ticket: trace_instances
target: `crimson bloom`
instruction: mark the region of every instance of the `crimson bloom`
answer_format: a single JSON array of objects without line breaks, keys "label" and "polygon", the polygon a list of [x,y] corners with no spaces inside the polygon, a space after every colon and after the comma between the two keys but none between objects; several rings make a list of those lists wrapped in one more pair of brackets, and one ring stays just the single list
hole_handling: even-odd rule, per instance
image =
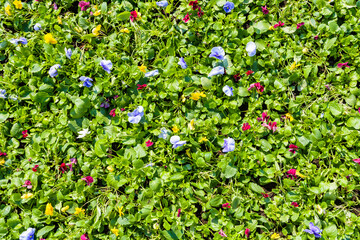
[{"label": "crimson bloom", "polygon": [[346,63],[338,63],[337,66],[339,68],[345,67],[344,66],[349,68],[351,66],[348,66],[348,62],[344,62]]},{"label": "crimson bloom", "polygon": [[125,111],[125,108],[122,108],[119,110],[124,111]]},{"label": "crimson bloom", "polygon": [[230,203],[224,203],[223,205],[222,203],[222,208],[231,208]]},{"label": "crimson bloom", "polygon": [[190,19],[190,17],[191,13],[190,16],[188,12],[185,17],[184,16],[183,20],[186,24]]},{"label": "crimson bloom", "polygon": [[269,14],[269,9],[268,11],[266,4],[265,6],[260,8],[262,8],[263,15],[264,14],[266,14],[264,15]]},{"label": "crimson bloom", "polygon": [[298,203],[296,202],[292,202],[291,205],[295,207],[299,207]]},{"label": "crimson bloom", "polygon": [[149,147],[153,145],[155,143],[150,140],[149,139],[146,143],[146,146]]},{"label": "crimson bloom", "polygon": [[250,123],[244,123],[242,127],[242,130],[245,131],[250,129],[252,127],[248,124]]},{"label": "crimson bloom", "polygon": [[263,112],[261,118],[257,118],[258,121],[263,122],[267,122],[269,120],[270,116],[266,114],[268,113],[267,112]]},{"label": "crimson bloom", "polygon": [[270,122],[267,124],[268,123],[263,123],[262,126],[263,126],[274,132],[277,130],[277,122]]},{"label": "crimson bloom", "polygon": [[245,233],[246,237],[248,238],[250,234],[250,229],[248,228],[246,228]]},{"label": "crimson bloom", "polygon": [[277,25],[276,23],[274,26],[274,28],[280,27],[284,25],[284,24],[283,22],[282,24],[280,20]]},{"label": "crimson bloom", "polygon": [[80,179],[83,180],[84,180],[89,187],[93,181],[94,181],[92,177],[91,176],[87,176],[83,178]]},{"label": "crimson bloom", "polygon": [[115,108],[111,110],[109,114],[110,116],[115,117],[116,115],[116,108]]},{"label": "crimson bloom", "polygon": [[356,159],[353,159],[354,162],[359,164],[360,166],[360,158]]},{"label": "crimson bloom", "polygon": [[181,212],[181,208],[178,209],[177,217],[180,217]]},{"label": "crimson bloom", "polygon": [[288,174],[286,177],[293,179],[293,178],[297,178],[296,173],[296,169],[291,169],[287,171],[287,175]]},{"label": "crimson bloom", "polygon": [[265,193],[260,193],[262,194],[264,198],[268,198],[269,196],[269,195]]},{"label": "crimson bloom", "polygon": [[318,40],[319,36],[317,35],[313,37],[315,38],[313,39]]},{"label": "crimson bloom", "polygon": [[32,169],[33,172],[36,172],[38,167],[39,167],[39,165],[35,165]]},{"label": "crimson bloom", "polygon": [[189,6],[192,6],[192,10],[196,10],[198,7],[198,1],[196,0],[195,1],[191,1],[189,2]]},{"label": "crimson bloom", "polygon": [[200,5],[198,8],[198,13],[197,13],[199,18],[201,18],[204,14],[203,10],[202,12]]},{"label": "crimson bloom", "polygon": [[135,21],[138,15],[136,11],[135,10],[131,12],[130,19],[133,23],[134,19]]},{"label": "crimson bloom", "polygon": [[250,74],[255,73],[251,70],[248,70],[246,73],[247,76],[252,75]]},{"label": "crimson bloom", "polygon": [[138,84],[137,83],[138,88],[136,89],[141,90],[142,90],[142,89],[147,87],[147,84],[142,84],[144,85]]},{"label": "crimson bloom", "polygon": [[298,29],[305,24],[303,23],[305,22],[302,22],[297,24],[297,29]]},{"label": "crimson bloom", "polygon": [[23,186],[22,184],[22,187],[28,187],[26,188],[30,189],[32,188],[31,181],[30,180],[26,180]]},{"label": "crimson bloom", "polygon": [[59,168],[59,169],[63,174],[66,170],[67,172],[67,167],[65,163],[61,163],[60,167]]},{"label": "crimson bloom", "polygon": [[0,156],[7,156],[7,153],[3,152],[0,151]]},{"label": "crimson bloom", "polygon": [[23,138],[25,138],[29,135],[27,134],[28,130],[23,130],[25,131],[22,131]]},{"label": "crimson bloom", "polygon": [[236,83],[239,82],[239,81],[241,77],[241,75],[239,74],[237,74],[233,76],[234,78],[234,80]]},{"label": "crimson bloom", "polygon": [[259,83],[254,83],[249,86],[248,90],[249,92],[252,88],[256,88],[259,93],[264,91],[264,87]]},{"label": "crimson bloom", "polygon": [[296,152],[297,149],[298,151],[298,146],[294,145],[295,144],[290,144],[289,149],[289,151],[293,153],[294,155]]},{"label": "crimson bloom", "polygon": [[86,11],[89,6],[90,8],[90,2],[80,1],[79,4],[80,9],[81,7],[81,11]]}]

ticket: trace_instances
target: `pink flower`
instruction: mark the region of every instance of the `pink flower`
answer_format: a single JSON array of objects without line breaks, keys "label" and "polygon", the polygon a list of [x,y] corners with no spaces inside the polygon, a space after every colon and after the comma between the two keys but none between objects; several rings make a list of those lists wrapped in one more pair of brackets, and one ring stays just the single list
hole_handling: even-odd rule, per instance
[{"label": "pink flower", "polygon": [[88,7],[89,9],[90,5],[90,2],[80,1],[79,4],[80,9],[81,7],[81,11],[86,11]]},{"label": "pink flower", "polygon": [[288,174],[286,177],[293,179],[293,178],[297,178],[296,173],[296,169],[291,169],[287,171],[287,175]]},{"label": "pink flower", "polygon": [[265,6],[260,8],[262,8],[263,15],[264,14],[266,14],[264,15],[269,14],[269,9],[268,11],[266,4]]},{"label": "pink flower", "polygon": [[291,205],[295,207],[299,207],[298,203],[296,202],[292,202]]},{"label": "pink flower", "polygon": [[146,143],[146,146],[149,147],[153,145],[155,143],[150,140],[149,139]]},{"label": "pink flower", "polygon": [[84,234],[81,236],[81,240],[89,240],[89,239],[87,235],[88,234]]},{"label": "pink flower", "polygon": [[115,100],[120,96],[116,95],[112,98]]},{"label": "pink flower", "polygon": [[267,112],[263,112],[262,115],[262,117],[261,118],[257,118],[258,121],[263,122],[267,122],[269,120],[270,116],[267,115]]},{"label": "pink flower", "polygon": [[284,24],[283,22],[282,24],[280,20],[277,25],[276,23],[274,26],[274,28],[280,27],[284,25]]},{"label": "pink flower", "polygon": [[7,153],[3,152],[0,151],[0,156],[7,156]]},{"label": "pink flower", "polygon": [[228,237],[227,236],[223,230],[221,229],[219,232],[220,236],[224,237]]},{"label": "pink flower", "polygon": [[190,19],[190,17],[191,13],[190,16],[188,12],[187,14],[183,19],[183,20],[186,24]]},{"label": "pink flower", "polygon": [[259,83],[254,83],[253,85],[252,83],[248,89],[249,92],[252,88],[254,88],[255,87],[259,93],[264,91],[264,87]]},{"label": "pink flower", "polygon": [[289,151],[293,153],[294,155],[296,152],[297,149],[298,151],[298,146],[294,145],[295,144],[290,144],[289,149]]},{"label": "pink flower", "polygon": [[65,165],[69,166],[71,172],[72,171],[73,171],[72,165],[77,163],[77,160],[74,158],[72,158],[70,159],[71,163],[68,163]]},{"label": "pink flower", "polygon": [[39,165],[35,165],[32,169],[33,172],[36,172],[38,167],[39,167]]},{"label": "pink flower", "polygon": [[88,176],[80,179],[84,180],[87,184],[89,187],[93,181],[94,181],[92,177],[90,176]]},{"label": "pink flower", "polygon": [[180,217],[181,212],[181,208],[178,209],[177,217]]},{"label": "pink flower", "polygon": [[348,66],[348,62],[344,62],[346,63],[338,63],[337,66],[339,68],[345,67],[344,66],[349,68],[351,66]]},{"label": "pink flower", "polygon": [[261,125],[269,129],[270,131],[271,129],[274,133],[277,129],[277,122],[270,122],[267,124],[268,123],[264,123]]},{"label": "pink flower", "polygon": [[109,114],[110,116],[115,117],[116,115],[116,108],[115,108],[111,110]]},{"label": "pink flower", "polygon": [[124,111],[125,111],[125,108],[122,108],[119,110]]},{"label": "pink flower", "polygon": [[245,233],[246,237],[248,238],[250,234],[250,229],[248,228],[246,228]]},{"label": "pink flower", "polygon": [[230,203],[224,203],[226,204],[222,204],[222,208],[231,208]]},{"label": "pink flower", "polygon": [[25,138],[29,135],[27,134],[28,130],[23,130],[25,131],[22,131],[23,138]]},{"label": "pink flower", "polygon": [[330,91],[331,90],[329,85],[327,84],[324,86]]},{"label": "pink flower", "polygon": [[319,38],[319,36],[317,35],[313,37],[315,38],[313,39],[318,40]]},{"label": "pink flower", "polygon": [[30,180],[26,180],[23,186],[22,184],[22,187],[28,187],[26,188],[30,189],[32,188],[31,181]]},{"label": "pink flower", "polygon": [[305,24],[303,23],[305,22],[302,22],[297,24],[297,29],[298,29]]},{"label": "pink flower", "polygon": [[142,89],[147,87],[147,84],[142,84],[144,85],[138,84],[137,83],[138,88],[136,89],[141,90],[142,90]]},{"label": "pink flower", "polygon": [[359,106],[358,112],[360,113],[360,108]]},{"label": "pink flower", "polygon": [[269,195],[265,193],[260,193],[262,194],[264,198],[268,198],[269,196]]},{"label": "pink flower", "polygon": [[56,3],[53,4],[53,9],[56,10],[58,9],[58,5],[57,7]]},{"label": "pink flower", "polygon": [[356,159],[353,159],[354,162],[359,164],[360,166],[360,158]]},{"label": "pink flower", "polygon": [[136,11],[132,11],[131,14],[130,19],[133,23],[134,19],[135,21],[137,17],[138,16]]},{"label": "pink flower", "polygon": [[245,131],[250,129],[252,127],[248,124],[250,123],[244,123],[242,127],[242,130]]}]

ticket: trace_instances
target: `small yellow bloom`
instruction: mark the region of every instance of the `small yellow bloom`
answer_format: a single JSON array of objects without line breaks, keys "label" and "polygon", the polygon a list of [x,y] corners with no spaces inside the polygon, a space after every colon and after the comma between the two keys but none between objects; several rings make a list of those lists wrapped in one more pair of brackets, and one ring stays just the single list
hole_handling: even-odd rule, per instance
[{"label": "small yellow bloom", "polygon": [[99,16],[101,14],[101,10],[96,11],[93,15],[95,16]]},{"label": "small yellow bloom", "polygon": [[61,212],[66,212],[69,208],[68,204],[67,206],[66,206],[62,208],[61,207]]},{"label": "small yellow bloom", "polygon": [[114,227],[113,229],[110,229],[112,233],[116,235],[117,237],[119,234],[119,230]]},{"label": "small yellow bloom", "polygon": [[93,8],[96,10],[94,11],[98,10],[98,6],[96,4]]},{"label": "small yellow bloom", "polygon": [[180,130],[175,124],[172,129],[173,132],[176,133],[180,131]]},{"label": "small yellow bloom", "polygon": [[190,159],[191,157],[190,149],[187,149],[186,152],[187,155]]},{"label": "small yellow bloom", "polygon": [[53,216],[53,210],[54,210],[51,204],[52,203],[47,203],[45,213],[45,215]]},{"label": "small yellow bloom", "polygon": [[143,65],[143,64],[140,66],[138,66],[139,70],[144,73],[146,73],[146,66]]},{"label": "small yellow bloom", "polygon": [[23,195],[22,194],[21,199],[27,199],[32,197],[34,195],[31,193],[27,193]]},{"label": "small yellow bloom", "polygon": [[113,172],[114,170],[115,169],[111,166],[108,166],[107,169],[109,172]]},{"label": "small yellow bloom", "polygon": [[0,159],[0,165],[4,165],[5,163],[5,159]]},{"label": "small yellow bloom", "polygon": [[60,16],[58,16],[57,19],[59,24],[62,24],[62,20]]},{"label": "small yellow bloom", "polygon": [[9,16],[11,16],[10,7],[10,5],[7,5],[5,8],[5,13]]},{"label": "small yellow bloom", "polygon": [[199,141],[199,143],[205,142],[209,140],[205,137],[202,137]]},{"label": "small yellow bloom", "polygon": [[75,208],[75,210],[74,214],[77,215],[82,213],[85,214],[85,210],[81,208]]},{"label": "small yellow bloom", "polygon": [[98,25],[97,27],[92,30],[93,35],[98,36],[99,34],[100,28],[101,30],[101,25]]},{"label": "small yellow bloom", "polygon": [[293,70],[297,67],[301,65],[302,64],[296,64],[296,62],[295,62],[290,66],[290,70]]},{"label": "small yellow bloom", "polygon": [[126,28],[122,29],[119,31],[122,33],[129,33],[130,31]]},{"label": "small yellow bloom", "polygon": [[269,30],[275,30],[275,29],[272,25],[271,27],[270,25]]},{"label": "small yellow bloom", "polygon": [[122,212],[123,208],[123,206],[119,207],[118,208],[120,218],[121,216],[125,214]]},{"label": "small yellow bloom", "polygon": [[291,121],[295,120],[294,119],[290,113],[287,113],[286,112],[285,117]]},{"label": "small yellow bloom", "polygon": [[186,99],[184,95],[181,96],[181,101],[184,102],[186,101]]},{"label": "small yellow bloom", "polygon": [[22,2],[18,0],[16,0],[12,3],[15,5],[16,9],[22,9],[23,5],[22,7]]},{"label": "small yellow bloom", "polygon": [[271,236],[271,239],[279,239],[280,237],[281,236],[277,233],[273,233]]},{"label": "small yellow bloom", "polygon": [[191,130],[195,130],[195,126],[194,119],[192,119],[188,125],[189,129]]},{"label": "small yellow bloom", "polygon": [[195,92],[197,93],[192,93],[190,99],[195,100],[196,100],[196,101],[200,99],[200,97],[206,97],[206,95],[202,92]]},{"label": "small yellow bloom", "polygon": [[57,42],[57,40],[53,37],[51,33],[49,33],[45,35],[44,38],[45,42],[49,44],[56,44]]}]

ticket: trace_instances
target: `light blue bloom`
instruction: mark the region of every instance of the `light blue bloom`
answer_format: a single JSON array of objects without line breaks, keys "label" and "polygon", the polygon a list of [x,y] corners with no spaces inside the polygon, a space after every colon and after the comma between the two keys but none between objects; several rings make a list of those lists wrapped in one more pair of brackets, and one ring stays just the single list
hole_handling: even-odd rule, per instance
[{"label": "light blue bloom", "polygon": [[19,238],[19,240],[34,240],[35,228],[29,228],[21,234]]},{"label": "light blue bloom", "polygon": [[6,90],[2,89],[0,89],[0,98],[6,99]]},{"label": "light blue bloom", "polygon": [[157,6],[162,7],[167,7],[168,6],[168,2],[166,1],[158,1],[160,2],[156,2]]},{"label": "light blue bloom", "polygon": [[56,77],[58,74],[57,69],[61,68],[61,65],[60,64],[56,64],[52,66],[49,71],[49,75],[52,77]]},{"label": "light blue bloom", "polygon": [[128,121],[131,123],[135,124],[139,123],[144,114],[144,108],[142,106],[138,106],[133,112],[129,113],[128,114]]},{"label": "light blue bloom", "polygon": [[157,137],[162,138],[166,140],[168,138],[169,132],[166,128],[161,128],[161,130],[160,128],[161,132],[159,136]]},{"label": "light blue bloom", "polygon": [[94,80],[88,77],[82,76],[79,78],[82,82],[83,80],[83,86],[88,87],[88,88],[92,86],[93,85],[92,82]]},{"label": "light blue bloom", "polygon": [[24,45],[28,44],[27,43],[27,39],[23,37],[18,38],[20,39],[10,39],[10,42],[16,45],[18,45],[20,43]]},{"label": "light blue bloom", "polygon": [[222,89],[225,94],[225,95],[229,96],[233,96],[233,88],[228,86],[229,85],[227,85],[222,88],[224,89]]},{"label": "light blue bloom", "polygon": [[155,165],[151,162],[147,164],[144,166],[144,168],[149,167],[153,167]]},{"label": "light blue bloom", "polygon": [[226,2],[223,7],[223,9],[224,9],[226,13],[230,13],[234,8],[234,3],[230,2]]},{"label": "light blue bloom", "polygon": [[216,66],[218,67],[213,68],[209,74],[208,73],[208,77],[214,76],[217,75],[221,75],[219,74],[223,75],[225,71],[224,67],[220,66]]},{"label": "light blue bloom", "polygon": [[24,37],[20,37],[19,40],[20,43],[24,45],[26,45],[28,43],[26,38]]},{"label": "light blue bloom", "polygon": [[112,62],[109,60],[102,60],[100,63],[100,64],[104,70],[108,73],[111,73],[111,70],[113,66]]},{"label": "light blue bloom", "polygon": [[159,74],[159,72],[157,69],[146,73],[145,72],[145,77],[151,77],[155,76]]},{"label": "light blue bloom", "polygon": [[305,229],[304,231],[310,234],[312,234],[316,237],[314,238],[321,238],[320,232],[321,234],[322,230],[321,229],[315,226],[314,225],[312,222],[310,222],[309,227],[311,229]]},{"label": "light blue bloom", "polygon": [[246,51],[247,51],[249,56],[251,57],[255,55],[256,53],[256,45],[255,43],[251,41],[252,42],[248,42],[246,46]]},{"label": "light blue bloom", "polygon": [[174,137],[173,135],[170,139],[170,141],[173,145],[174,150],[175,149],[182,146],[186,144],[186,141],[180,141],[180,137],[176,135]]},{"label": "light blue bloom", "polygon": [[41,24],[40,23],[36,23],[34,26],[34,30],[37,31],[41,30]]},{"label": "light blue bloom", "polygon": [[235,149],[235,143],[234,139],[233,139],[229,137],[230,138],[224,139],[224,141],[223,150],[222,150],[224,153],[234,151]]},{"label": "light blue bloom", "polygon": [[187,65],[183,57],[181,57],[180,59],[179,57],[179,62],[178,63],[181,67],[182,69],[186,69],[187,67]]},{"label": "light blue bloom", "polygon": [[65,46],[65,54],[67,58],[71,60],[72,52],[73,51],[69,48],[68,50]]},{"label": "light blue bloom", "polygon": [[224,60],[225,54],[225,52],[223,48],[221,47],[214,47],[213,49],[212,47],[211,54],[210,53],[209,57],[214,57],[220,60]]},{"label": "light blue bloom", "polygon": [[13,95],[11,96],[8,97],[8,98],[14,101],[17,101],[18,99],[18,97]]}]

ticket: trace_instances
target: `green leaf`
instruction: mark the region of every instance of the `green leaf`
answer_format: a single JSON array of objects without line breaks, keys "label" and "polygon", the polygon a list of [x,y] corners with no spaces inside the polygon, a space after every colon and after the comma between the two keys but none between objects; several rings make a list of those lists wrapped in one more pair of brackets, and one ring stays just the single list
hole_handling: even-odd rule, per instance
[{"label": "green leaf", "polygon": [[21,124],[17,123],[15,123],[12,127],[10,131],[10,133],[12,137],[16,137],[20,135],[21,131]]},{"label": "green leaf", "polygon": [[38,64],[34,64],[31,69],[31,72],[34,73],[41,71],[42,67]]},{"label": "green leaf", "polygon": [[204,77],[201,78],[201,83],[203,87],[203,88],[207,90],[211,88],[212,83],[211,79]]},{"label": "green leaf", "polygon": [[117,19],[121,20],[122,21],[129,20],[129,19],[131,15],[131,13],[127,11],[125,12],[123,12],[118,15],[117,14]]},{"label": "green leaf", "polygon": [[337,37],[333,37],[335,38],[328,39],[325,41],[324,48],[326,50],[328,50],[333,46],[337,39]]},{"label": "green leaf", "polygon": [[341,104],[335,102],[331,102],[329,105],[330,110],[331,112],[334,116],[338,116],[342,114],[344,110],[342,106],[343,105],[339,105]]},{"label": "green leaf", "polygon": [[105,139],[102,139],[98,140],[95,144],[95,152],[98,157],[104,157],[106,155],[107,149],[107,145],[108,141]]},{"label": "green leaf", "polygon": [[323,234],[331,239],[336,239],[337,235],[338,235],[338,231],[336,225],[334,224],[332,224],[328,226],[323,230]]},{"label": "green leaf", "polygon": [[210,205],[213,207],[216,207],[220,205],[221,203],[222,197],[220,196],[216,196],[216,197],[211,199],[210,201]]},{"label": "green leaf", "polygon": [[270,26],[272,26],[266,21],[263,20],[254,24],[254,28],[258,34],[264,33],[264,32],[268,31]]},{"label": "green leaf", "polygon": [[133,149],[136,151],[138,158],[142,158],[146,156],[147,154],[145,150],[142,146],[143,145],[139,144]]},{"label": "green leaf", "polygon": [[174,181],[183,179],[184,177],[184,175],[180,173],[177,173],[173,175],[170,177],[170,180]]},{"label": "green leaf", "polygon": [[36,236],[39,237],[40,237],[51,231],[56,227],[54,226],[46,226],[42,228],[37,232]]},{"label": "green leaf", "polygon": [[360,130],[360,117],[350,117],[346,123],[347,128],[348,127],[352,127],[358,130],[359,128]]},{"label": "green leaf", "polygon": [[231,178],[236,175],[237,171],[238,171],[237,168],[230,165],[227,165],[225,169],[225,177],[227,178]]},{"label": "green leaf", "polygon": [[259,194],[264,193],[264,191],[262,187],[255,183],[251,182],[249,184],[250,189],[254,192],[259,193]]},{"label": "green leaf", "polygon": [[267,152],[272,149],[272,147],[270,143],[266,140],[265,139],[261,139],[260,141],[261,145],[261,148],[266,152]]},{"label": "green leaf", "polygon": [[0,112],[0,123],[5,122],[9,116],[10,114],[7,112]]}]

